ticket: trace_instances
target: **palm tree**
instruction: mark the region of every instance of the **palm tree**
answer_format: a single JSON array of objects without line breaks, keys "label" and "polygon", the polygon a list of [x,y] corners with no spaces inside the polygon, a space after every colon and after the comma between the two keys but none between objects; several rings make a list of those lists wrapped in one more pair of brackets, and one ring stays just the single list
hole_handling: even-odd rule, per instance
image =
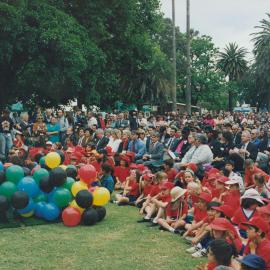
[{"label": "palm tree", "polygon": [[[224,72],[224,73],[229,79],[229,81],[234,81],[236,82],[241,79],[241,78],[247,69],[247,62],[245,58],[247,52],[245,48],[241,47],[239,48],[237,44],[235,43],[230,43],[225,47],[224,51],[219,53],[219,57],[218,64],[219,69]],[[230,112],[232,110],[233,100],[232,90],[230,88],[228,92],[229,98],[229,108]]]},{"label": "palm tree", "polygon": [[260,26],[254,27],[260,31],[253,34],[255,62],[255,70],[257,87],[256,91],[260,91],[263,97],[267,97],[267,106],[270,111],[270,75],[269,77],[270,71],[270,61],[269,63],[270,55],[270,14],[267,13],[268,19],[263,19]]}]

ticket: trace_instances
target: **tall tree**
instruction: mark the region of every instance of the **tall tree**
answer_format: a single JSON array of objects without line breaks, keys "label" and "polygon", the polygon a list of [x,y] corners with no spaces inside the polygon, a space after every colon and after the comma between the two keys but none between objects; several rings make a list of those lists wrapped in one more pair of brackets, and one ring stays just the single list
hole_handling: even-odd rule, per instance
[{"label": "tall tree", "polygon": [[267,14],[267,19],[263,19],[260,23],[262,24],[256,27],[259,31],[253,34],[255,39],[253,39],[254,43],[255,65],[256,89],[253,89],[258,93],[259,91],[264,100],[269,111],[270,109],[270,75],[269,77],[270,71],[270,60],[269,62],[270,56],[270,14]]},{"label": "tall tree", "polygon": [[[237,44],[235,43],[229,43],[224,50],[224,51],[219,53],[219,57],[218,64],[219,69],[224,72],[225,75],[228,76],[229,81],[234,82],[235,82],[239,81],[244,74],[247,69],[247,62],[245,58],[247,52],[245,48],[241,47],[239,48]],[[229,101],[228,99],[229,110],[231,111],[233,107],[233,89],[229,88],[228,91]]]}]

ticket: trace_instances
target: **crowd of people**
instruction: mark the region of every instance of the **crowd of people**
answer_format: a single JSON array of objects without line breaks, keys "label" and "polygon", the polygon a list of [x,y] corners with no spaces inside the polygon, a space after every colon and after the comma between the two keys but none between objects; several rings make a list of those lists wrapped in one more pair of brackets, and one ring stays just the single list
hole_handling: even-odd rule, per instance
[{"label": "crowd of people", "polygon": [[41,157],[52,151],[62,151],[64,156],[64,164],[72,164],[78,167],[84,164],[92,164],[98,172],[99,184],[107,188],[112,194],[112,202],[120,206],[131,205],[139,208],[139,214],[143,217],[137,222],[166,231],[181,237],[191,245],[186,252],[193,258],[208,256],[207,265],[198,266],[198,269],[253,269],[257,270],[270,269],[270,184],[269,180],[270,140],[270,113],[247,114],[224,112],[200,115],[196,113],[190,115],[171,112],[160,115],[150,115],[146,117],[143,112],[134,111],[111,114],[84,112],[77,108],[70,112],[66,112],[61,109],[57,110],[37,108],[34,112],[11,113],[8,109],[2,111],[0,119],[0,159],[7,166],[14,164],[32,169],[38,164]]}]

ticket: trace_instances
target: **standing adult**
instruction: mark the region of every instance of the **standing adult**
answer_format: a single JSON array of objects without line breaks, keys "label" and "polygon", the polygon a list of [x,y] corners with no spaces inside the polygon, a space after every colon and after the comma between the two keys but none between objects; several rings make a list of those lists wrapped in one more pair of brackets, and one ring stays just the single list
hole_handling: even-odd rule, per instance
[{"label": "standing adult", "polygon": [[[64,140],[66,135],[67,129],[69,126],[68,120],[67,119],[64,114],[64,111],[60,109],[59,111],[58,109],[58,124],[60,128],[60,134],[59,132],[60,139],[60,143],[61,141],[62,145],[64,144]],[[52,121],[51,122],[52,124]]]},{"label": "standing adult", "polygon": [[5,157],[9,151],[12,147],[12,145],[13,145],[11,132],[13,127],[13,123],[9,115],[10,111],[6,109],[5,111],[4,109],[2,116],[0,116],[0,159],[5,159]]}]

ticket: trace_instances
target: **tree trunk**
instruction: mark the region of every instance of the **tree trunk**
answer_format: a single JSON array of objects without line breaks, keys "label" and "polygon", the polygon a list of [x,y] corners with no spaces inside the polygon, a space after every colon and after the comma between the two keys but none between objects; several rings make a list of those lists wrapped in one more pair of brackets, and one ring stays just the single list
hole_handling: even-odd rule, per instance
[{"label": "tree trunk", "polygon": [[233,105],[233,97],[231,89],[229,89],[228,92],[228,110],[231,112],[233,108],[232,109]]},{"label": "tree trunk", "polygon": [[187,28],[186,32],[187,40],[187,74],[186,93],[186,109],[189,115],[190,114],[191,116],[191,58],[190,53],[191,49],[191,45],[190,26],[190,0],[187,0],[187,4],[186,2],[187,8],[186,20]]}]

